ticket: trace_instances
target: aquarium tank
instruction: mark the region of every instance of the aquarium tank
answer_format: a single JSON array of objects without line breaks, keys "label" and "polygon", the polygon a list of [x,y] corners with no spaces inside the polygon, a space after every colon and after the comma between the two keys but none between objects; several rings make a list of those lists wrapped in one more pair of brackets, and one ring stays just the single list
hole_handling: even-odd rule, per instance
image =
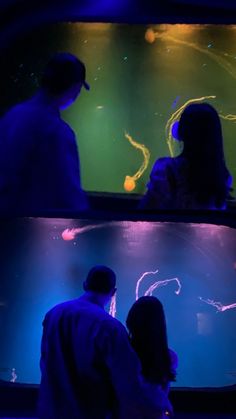
[{"label": "aquarium tank", "polygon": [[85,190],[95,192],[138,194],[144,194],[151,169],[156,159],[165,156],[177,156],[182,151],[181,144],[173,139],[171,127],[177,121],[187,104],[201,102],[208,102],[216,108],[220,116],[223,129],[226,164],[234,179],[234,189],[236,176],[236,147],[235,143],[236,131],[236,112],[234,88],[236,81],[236,25],[210,24],[131,24],[79,22],[66,22],[46,25],[20,36],[6,48],[2,64],[1,95],[1,114],[12,105],[30,97],[37,90],[42,71],[49,58],[56,52],[67,51],[76,55],[85,62],[87,69],[87,79],[91,88],[89,92],[84,90],[78,100],[67,110],[63,112],[63,117],[71,126],[76,133],[81,161],[82,183]]},{"label": "aquarium tank", "polygon": [[178,353],[179,363],[176,382],[173,387],[221,387],[234,384],[236,373],[236,337],[235,333],[236,311],[236,228],[206,222],[166,221],[144,221],[123,219],[89,218],[66,219],[60,218],[21,218],[9,220],[0,220],[0,251],[1,255],[0,272],[0,379],[22,383],[31,383],[38,384],[40,380],[40,345],[42,333],[42,322],[47,311],[58,303],[79,297],[83,291],[83,283],[90,268],[98,264],[103,264],[113,268],[117,275],[117,290],[116,297],[106,309],[124,324],[129,310],[135,300],[144,295],[154,295],[160,299],[164,307],[166,317],[169,347]]}]

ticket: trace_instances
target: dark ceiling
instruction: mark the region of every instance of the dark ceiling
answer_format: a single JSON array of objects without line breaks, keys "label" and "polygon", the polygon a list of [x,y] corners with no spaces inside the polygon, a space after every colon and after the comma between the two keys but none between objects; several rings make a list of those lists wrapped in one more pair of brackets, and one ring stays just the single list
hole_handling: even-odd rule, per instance
[{"label": "dark ceiling", "polygon": [[0,20],[1,42],[0,46],[4,46],[13,38],[19,34],[29,30],[33,27],[44,23],[69,20],[70,21],[123,22],[134,23],[159,23],[164,22],[175,23],[236,23],[236,0],[164,0],[160,1],[156,0],[135,0],[41,0],[1,0],[0,5]]}]

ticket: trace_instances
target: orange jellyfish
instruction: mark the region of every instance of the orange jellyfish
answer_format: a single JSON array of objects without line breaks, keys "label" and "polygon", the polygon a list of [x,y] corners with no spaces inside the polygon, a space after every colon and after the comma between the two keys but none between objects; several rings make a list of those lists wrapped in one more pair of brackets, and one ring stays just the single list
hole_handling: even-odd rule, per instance
[{"label": "orange jellyfish", "polygon": [[127,138],[131,145],[138,149],[143,153],[144,159],[144,160],[141,166],[137,172],[132,176],[127,175],[125,178],[124,185],[124,189],[128,192],[129,192],[133,191],[136,187],[136,182],[142,175],[146,169],[149,163],[150,155],[148,148],[144,145],[137,142],[127,133],[125,133],[125,137]]},{"label": "orange jellyfish", "polygon": [[155,41],[156,37],[155,33],[153,29],[150,28],[146,30],[145,35],[145,40],[149,43],[153,43]]},{"label": "orange jellyfish", "polygon": [[136,186],[136,183],[132,176],[127,175],[125,178],[124,185],[124,189],[128,192],[130,192],[134,190]]}]

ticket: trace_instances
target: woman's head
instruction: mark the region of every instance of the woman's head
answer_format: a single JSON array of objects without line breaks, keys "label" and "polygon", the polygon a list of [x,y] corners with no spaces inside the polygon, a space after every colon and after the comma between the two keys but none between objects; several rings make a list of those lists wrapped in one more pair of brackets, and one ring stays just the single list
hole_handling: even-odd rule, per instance
[{"label": "woman's head", "polygon": [[170,359],[167,338],[165,316],[162,304],[156,297],[149,296],[145,296],[140,298],[134,303],[129,312],[127,318],[126,323],[130,336],[131,342],[141,361],[143,375],[150,381],[159,383],[163,383],[174,379],[174,376],[171,372]]},{"label": "woman's head", "polygon": [[182,113],[180,119],[178,126],[178,138],[183,141],[184,145],[183,155],[188,163],[188,171],[186,175],[189,186],[189,192],[193,193],[199,202],[206,203],[215,200],[216,206],[221,206],[225,201],[227,194],[227,178],[229,174],[226,168],[224,158],[222,130],[219,116],[216,110],[208,103],[194,103],[186,107]]},{"label": "woman's head", "polygon": [[222,133],[220,119],[216,110],[208,103],[194,103],[187,106],[182,113],[180,119],[178,127],[178,138],[184,142],[184,150],[191,155],[194,153],[205,152],[205,153],[212,152],[212,148],[219,149],[221,153],[223,152],[222,139]]},{"label": "woman's head", "polygon": [[160,301],[156,297],[150,296],[145,296],[140,298],[134,303],[129,312],[127,317],[126,324],[131,336],[135,335],[137,333],[147,333],[152,332],[152,329],[156,330],[158,328],[159,333],[166,334],[166,328],[165,317],[163,307]]}]

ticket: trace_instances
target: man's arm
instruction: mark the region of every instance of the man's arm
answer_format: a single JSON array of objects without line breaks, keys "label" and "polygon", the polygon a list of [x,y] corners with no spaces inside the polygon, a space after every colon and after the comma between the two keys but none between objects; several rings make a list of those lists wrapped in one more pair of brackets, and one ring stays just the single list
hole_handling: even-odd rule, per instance
[{"label": "man's arm", "polygon": [[49,138],[49,146],[51,150],[52,168],[51,174],[55,188],[53,192],[57,200],[59,209],[66,209],[74,211],[82,211],[88,209],[88,200],[86,195],[81,186],[79,156],[75,136],[73,132],[68,125],[62,122],[51,134],[51,138]]}]

